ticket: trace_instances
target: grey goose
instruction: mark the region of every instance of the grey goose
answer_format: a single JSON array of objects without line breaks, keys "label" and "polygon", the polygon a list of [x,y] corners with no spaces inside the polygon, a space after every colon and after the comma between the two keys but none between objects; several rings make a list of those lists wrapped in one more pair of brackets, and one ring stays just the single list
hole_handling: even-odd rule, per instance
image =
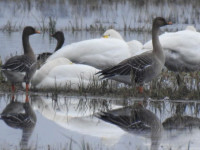
[{"label": "grey goose", "polygon": [[[55,49],[54,52],[60,49],[63,45],[65,40],[64,35],[62,31],[58,31],[51,35],[53,37],[57,40],[57,44]],[[54,53],[46,52],[45,52],[43,53],[38,55],[37,60],[40,64],[43,64],[49,56],[50,56]]]},{"label": "grey goose", "polygon": [[145,52],[139,55],[134,56],[124,60],[118,64],[114,66],[105,69],[97,73],[99,76],[103,76],[102,79],[107,78],[119,81],[130,85],[134,82],[140,85],[141,85],[145,82],[149,82],[160,74],[165,62],[165,58],[158,36],[159,28],[166,25],[172,24],[171,22],[167,22],[164,18],[160,17],[158,17],[153,20],[152,31],[152,39],[153,49],[154,50]]},{"label": "grey goose", "polygon": [[22,40],[24,52],[24,54],[22,55],[12,57],[6,61],[4,65],[2,65],[2,69],[1,67],[3,73],[10,82],[11,82],[12,86],[12,91],[16,90],[15,89],[15,84],[21,82],[26,82],[26,92],[28,92],[29,84],[30,80],[32,76],[36,70],[36,58],[32,49],[29,42],[29,36],[34,34],[37,33],[41,33],[38,31],[30,26],[26,26],[23,31],[22,36]]}]

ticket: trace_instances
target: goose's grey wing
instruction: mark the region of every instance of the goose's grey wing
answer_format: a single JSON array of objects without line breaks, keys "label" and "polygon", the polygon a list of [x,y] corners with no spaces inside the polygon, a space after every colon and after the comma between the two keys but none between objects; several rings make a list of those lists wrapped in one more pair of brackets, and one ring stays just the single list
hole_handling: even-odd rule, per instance
[{"label": "goose's grey wing", "polygon": [[145,74],[149,72],[153,67],[153,54],[149,52],[147,52],[130,58],[129,58],[123,61],[117,65],[112,67],[110,67],[106,69],[99,72],[97,73],[101,75],[99,76],[105,76],[102,78],[108,78],[119,75],[123,76],[124,75],[131,75],[131,73],[134,77],[136,82],[140,82],[144,80]]},{"label": "goose's grey wing", "polygon": [[35,60],[30,58],[23,55],[19,56],[15,56],[9,59],[8,60],[2,67],[2,70],[7,70],[19,72],[28,72],[36,62]]}]

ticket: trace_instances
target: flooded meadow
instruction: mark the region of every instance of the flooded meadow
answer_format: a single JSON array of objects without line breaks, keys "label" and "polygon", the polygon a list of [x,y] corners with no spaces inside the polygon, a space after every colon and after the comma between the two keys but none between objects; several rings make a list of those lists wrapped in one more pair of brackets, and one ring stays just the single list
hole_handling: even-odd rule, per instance
[{"label": "flooded meadow", "polygon": [[[24,87],[17,85],[15,94],[11,93],[10,85],[0,73],[0,126],[1,130],[0,139],[0,148],[5,150],[12,149],[16,150],[21,149],[58,150],[62,149],[71,150],[187,150],[199,150],[200,144],[199,140],[200,136],[200,95],[199,72],[189,73],[179,73],[183,83],[179,84],[177,78],[177,73],[171,72],[164,69],[161,75],[149,83],[144,85],[144,93],[139,93],[136,87],[127,85],[113,81],[102,81],[97,83],[91,80],[88,86],[84,87],[80,84],[76,90],[72,89],[70,85],[63,89],[31,89],[28,96],[29,102],[27,99]],[[200,2],[197,0],[192,1],[182,0],[171,1],[165,0],[161,1],[157,0],[77,0],[48,0],[44,1],[38,0],[0,0],[0,52],[1,64],[12,56],[23,54],[22,37],[22,31],[25,26],[32,26],[41,31],[41,34],[34,35],[30,37],[30,43],[36,55],[45,52],[53,52],[56,46],[57,41],[49,35],[59,30],[63,31],[65,38],[64,46],[73,43],[85,40],[101,38],[104,32],[108,29],[112,28],[116,30],[121,34],[125,41],[138,40],[144,44],[152,38],[151,31],[152,23],[152,19],[158,16],[166,17],[173,22],[173,26],[169,26],[161,28],[161,33],[168,32],[173,32],[185,29],[189,25],[193,25],[199,32],[200,12]],[[10,116],[14,115],[13,119],[6,118],[6,115]]]},{"label": "flooded meadow", "polygon": [[[107,97],[94,97],[90,96],[86,97],[82,96],[70,96],[60,95],[55,98],[53,95],[46,96],[36,93],[30,96],[29,110],[31,113],[26,110],[26,114],[33,118],[33,113],[36,118],[33,126],[27,128],[22,126],[18,127],[13,127],[11,123],[3,119],[0,121],[1,133],[0,139],[1,149],[93,149],[97,150],[104,149],[118,149],[161,149],[165,150],[174,149],[190,149],[194,150],[199,148],[199,129],[200,125],[199,112],[199,107],[200,105],[198,101],[164,100],[144,99],[140,98],[136,99],[132,98],[126,99]],[[155,124],[156,130],[143,129],[137,130],[132,127],[127,131],[117,125],[106,122],[97,117],[103,112],[109,112],[116,111],[115,115],[126,115],[122,112],[131,107],[134,109],[134,104],[143,102],[145,112],[148,110],[149,117],[158,119],[158,124]],[[25,103],[25,95],[21,94],[17,95],[13,102],[11,94],[5,94],[1,93],[0,109],[4,114],[9,107],[15,107],[15,109],[20,109]],[[127,124],[133,119],[127,117]],[[21,103],[17,105],[16,103]],[[134,126],[130,124],[129,126]]]}]

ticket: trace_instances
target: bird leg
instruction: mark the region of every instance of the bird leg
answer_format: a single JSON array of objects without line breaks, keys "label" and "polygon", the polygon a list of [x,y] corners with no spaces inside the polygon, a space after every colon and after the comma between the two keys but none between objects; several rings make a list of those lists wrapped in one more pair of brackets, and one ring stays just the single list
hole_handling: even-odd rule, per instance
[{"label": "bird leg", "polygon": [[12,96],[11,101],[14,101],[15,97],[14,95],[15,93],[15,87],[13,83],[11,86]]},{"label": "bird leg", "polygon": [[26,83],[26,98],[25,102],[29,102],[28,92],[29,90],[29,85],[30,84]]},{"label": "bird leg", "polygon": [[14,102],[15,97],[13,92],[12,95],[11,101]]},{"label": "bird leg", "polygon": [[138,89],[139,93],[143,93],[143,86],[139,86]]},{"label": "bird leg", "polygon": [[26,83],[26,93],[28,93],[29,89],[29,85],[30,84]]},{"label": "bird leg", "polygon": [[11,88],[13,93],[15,92],[15,87],[13,83]]},{"label": "bird leg", "polygon": [[29,102],[28,92],[27,94],[26,92],[26,97],[25,102]]}]

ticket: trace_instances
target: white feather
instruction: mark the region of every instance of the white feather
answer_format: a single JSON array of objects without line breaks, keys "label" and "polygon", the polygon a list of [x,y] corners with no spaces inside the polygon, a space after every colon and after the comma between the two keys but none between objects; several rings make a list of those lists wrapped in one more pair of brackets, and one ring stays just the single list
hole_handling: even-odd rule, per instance
[{"label": "white feather", "polygon": [[[197,68],[195,69],[199,68],[200,64],[200,34],[199,32],[195,32],[194,30],[189,28],[189,29],[181,31],[168,33],[165,33],[160,36],[159,35],[160,42],[165,53],[166,59],[166,63],[170,63],[170,65],[177,65],[177,63],[180,67],[182,66],[186,66],[190,68],[191,65],[191,70],[194,70],[193,65],[196,65]],[[152,49],[152,41],[150,41],[145,44],[144,45],[144,49],[148,50]]]},{"label": "white feather", "polygon": [[45,64],[38,70],[36,72],[33,77],[31,81],[31,85],[36,88],[40,89],[47,88],[55,88],[59,87],[60,88],[65,88],[67,84],[68,85],[70,84],[72,89],[78,89],[79,85],[82,84],[83,86],[87,86],[90,83],[94,76],[95,79],[96,80],[98,80],[98,78],[99,77],[93,75],[100,70],[93,67],[87,65],[79,64],[75,64],[71,63],[68,59],[64,58],[58,58],[51,61],[49,61]]},{"label": "white feather", "polygon": [[131,57],[131,55],[129,47],[125,41],[117,39],[109,39],[99,38],[101,39],[97,39],[87,40],[75,43],[65,46],[59,50],[57,51],[51,56],[46,61],[50,61],[56,58],[63,57],[67,58],[73,62],[79,63],[81,64],[85,64],[101,69],[118,64],[118,63],[127,58]]},{"label": "white feather", "polygon": [[[140,52],[143,46],[144,45],[140,42],[136,40],[132,40],[126,43],[128,44],[130,50],[131,56],[133,56],[137,53]],[[103,35],[103,36],[107,36],[109,38],[113,38],[121,40],[125,41],[124,40],[120,34],[120,33],[113,29],[108,29]]]}]

